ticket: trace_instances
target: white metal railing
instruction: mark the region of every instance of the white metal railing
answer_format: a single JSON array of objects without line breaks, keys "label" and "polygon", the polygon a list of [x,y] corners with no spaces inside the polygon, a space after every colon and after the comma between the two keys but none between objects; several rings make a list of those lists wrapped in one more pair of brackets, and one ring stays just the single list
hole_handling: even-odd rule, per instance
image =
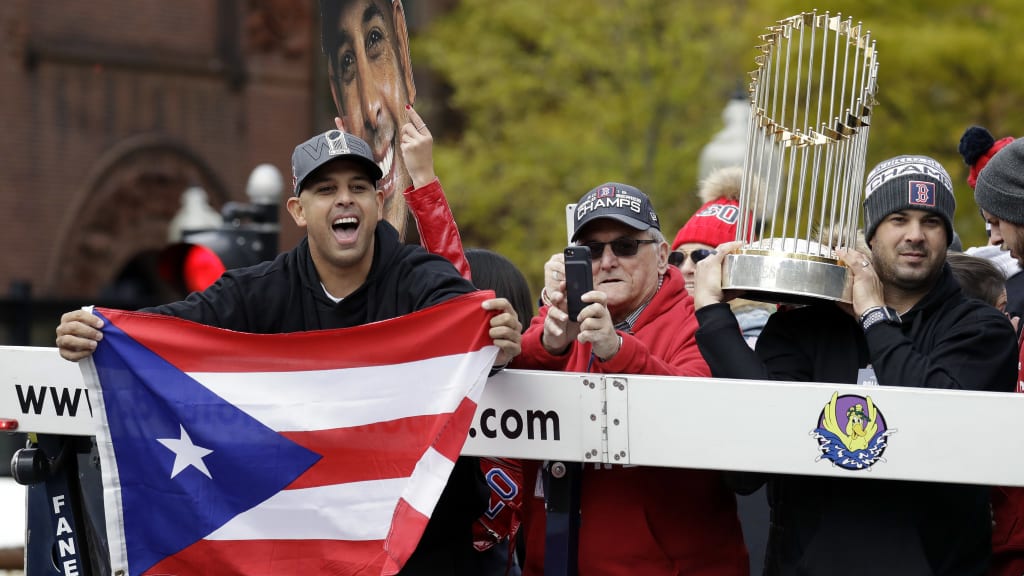
[{"label": "white metal railing", "polygon": [[[1024,486],[1024,435],[1019,430],[1024,418],[1024,395],[895,387],[870,387],[842,384],[779,382],[628,375],[610,375],[507,370],[489,379],[463,454],[594,463],[739,470],[774,473]],[[77,365],[61,359],[54,348],[0,347],[0,418],[18,420],[18,431],[72,435],[92,435],[96,425],[90,392],[85,388]],[[840,403],[857,402],[867,416],[867,397],[875,408],[879,435],[886,432],[885,445],[872,465],[850,470],[822,456],[822,438],[815,432],[824,409],[836,394]],[[845,410],[840,409],[840,421],[845,424]]]}]

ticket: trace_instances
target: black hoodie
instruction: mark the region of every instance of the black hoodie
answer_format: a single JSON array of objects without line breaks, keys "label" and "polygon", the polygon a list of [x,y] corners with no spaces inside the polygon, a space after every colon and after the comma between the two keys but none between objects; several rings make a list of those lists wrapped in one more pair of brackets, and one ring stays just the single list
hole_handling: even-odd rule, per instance
[{"label": "black hoodie", "polygon": [[[351,327],[397,317],[475,290],[474,286],[460,275],[449,261],[427,252],[422,247],[402,244],[395,229],[384,220],[376,226],[373,261],[365,283],[337,304],[327,297],[316,270],[305,238],[295,248],[271,261],[246,268],[230,270],[208,289],[191,294],[186,300],[148,309],[143,311],[174,316],[211,326],[244,332],[268,334]],[[475,550],[472,544],[472,524],[486,510],[489,494],[477,458],[460,457],[416,550],[402,571],[402,575],[474,574]]]},{"label": "black hoodie", "polygon": [[[697,342],[715,377],[810,382],[857,383],[859,369],[871,364],[880,385],[1012,392],[1016,382],[1017,348],[1012,324],[992,306],[965,298],[946,264],[934,288],[902,317],[902,325],[878,324],[865,335],[857,321],[834,304],[824,303],[773,313],[758,341],[756,353],[746,345],[727,304],[712,305],[698,310]],[[772,509],[765,573],[769,575],[849,575],[875,574],[968,576],[985,574],[991,550],[991,516],[988,487],[904,481],[800,476],[769,476],[768,498]],[[757,487],[744,477],[747,489]]]},{"label": "black hoodie", "polygon": [[439,256],[428,253],[420,246],[402,244],[395,229],[383,219],[376,227],[372,266],[364,284],[337,304],[327,297],[315,268],[306,237],[294,248],[271,261],[245,268],[229,270],[216,282],[204,291],[192,293],[183,301],[144,310],[178,317],[208,325],[243,332],[269,334],[350,327],[397,317],[475,290],[471,283],[460,276],[451,263]]}]

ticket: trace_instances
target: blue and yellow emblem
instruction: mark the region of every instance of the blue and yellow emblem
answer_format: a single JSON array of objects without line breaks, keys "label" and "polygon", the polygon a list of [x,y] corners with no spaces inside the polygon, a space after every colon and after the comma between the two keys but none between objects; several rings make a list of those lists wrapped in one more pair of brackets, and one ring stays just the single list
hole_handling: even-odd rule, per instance
[{"label": "blue and yellow emblem", "polygon": [[869,468],[881,459],[887,445],[887,439],[894,431],[889,430],[883,416],[869,396],[845,395],[841,396],[835,392],[820,414],[817,426],[811,433],[819,443],[820,454],[815,460],[828,459],[835,465],[848,470],[860,470]]}]

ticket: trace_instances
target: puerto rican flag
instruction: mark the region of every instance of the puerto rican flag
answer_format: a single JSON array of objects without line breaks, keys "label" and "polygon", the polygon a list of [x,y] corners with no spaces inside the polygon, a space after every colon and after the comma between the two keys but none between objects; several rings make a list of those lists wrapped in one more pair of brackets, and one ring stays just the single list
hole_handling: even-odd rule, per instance
[{"label": "puerto rican flag", "polygon": [[231,332],[170,317],[105,309],[93,310],[105,320],[104,337],[91,359],[81,362],[85,380],[99,398],[102,429],[96,436],[101,462],[112,571],[116,574],[263,575],[396,574],[414,550],[462,448],[497,349],[488,335],[491,314],[480,307],[491,292],[476,292],[407,316],[349,329],[266,335]]}]

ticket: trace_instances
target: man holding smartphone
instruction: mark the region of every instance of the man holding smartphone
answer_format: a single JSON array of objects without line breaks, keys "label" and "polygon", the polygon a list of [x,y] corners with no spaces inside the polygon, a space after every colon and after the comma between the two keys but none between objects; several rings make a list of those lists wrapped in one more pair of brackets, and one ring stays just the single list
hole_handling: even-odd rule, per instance
[{"label": "man holding smartphone", "polygon": [[[567,312],[565,255],[557,253],[545,265],[544,305],[523,337],[521,354],[514,363],[515,367],[579,372],[689,376],[709,376],[709,370],[697,348],[694,336],[697,327],[692,300],[687,294],[680,271],[668,264],[669,246],[660,230],[660,221],[647,195],[633,186],[611,182],[600,185],[583,196],[575,206],[573,246],[589,248],[593,289],[579,296],[584,307],[574,319]],[[747,576],[750,569],[732,492],[726,487],[719,472],[630,466],[599,465],[583,469],[578,564],[580,573],[667,575],[686,574]],[[538,486],[524,497],[525,575],[543,574],[545,530],[544,495],[538,480],[539,462],[524,465],[525,484]]]}]

